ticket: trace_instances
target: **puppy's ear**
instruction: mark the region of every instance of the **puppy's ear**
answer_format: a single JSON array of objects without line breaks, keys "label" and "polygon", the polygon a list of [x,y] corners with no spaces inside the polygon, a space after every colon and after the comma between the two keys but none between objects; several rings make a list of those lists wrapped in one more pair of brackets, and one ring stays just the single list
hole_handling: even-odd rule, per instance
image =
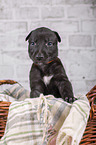
[{"label": "puppy's ear", "polygon": [[27,41],[32,33],[32,31],[31,31],[26,38],[25,41]]},{"label": "puppy's ear", "polygon": [[60,41],[61,43],[61,38],[57,32],[55,30],[54,32],[57,37],[59,43]]}]

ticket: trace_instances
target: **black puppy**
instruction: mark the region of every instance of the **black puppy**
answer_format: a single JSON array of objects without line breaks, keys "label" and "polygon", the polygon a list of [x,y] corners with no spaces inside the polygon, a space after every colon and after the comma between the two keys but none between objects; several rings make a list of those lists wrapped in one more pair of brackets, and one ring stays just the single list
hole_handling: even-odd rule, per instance
[{"label": "black puppy", "polygon": [[34,63],[33,64],[30,73],[30,85],[31,91],[30,96],[31,98],[36,97],[37,97],[42,93],[45,95],[51,94],[58,98],[62,98],[66,101],[72,103],[75,99],[73,95],[72,87],[70,81],[69,81],[64,68],[60,60],[57,56],[58,56],[58,50],[57,43],[62,41],[58,33],[47,28],[43,27],[41,27],[30,32],[28,36],[26,37],[26,41],[28,40],[29,43],[28,50],[30,58],[32,59]]}]

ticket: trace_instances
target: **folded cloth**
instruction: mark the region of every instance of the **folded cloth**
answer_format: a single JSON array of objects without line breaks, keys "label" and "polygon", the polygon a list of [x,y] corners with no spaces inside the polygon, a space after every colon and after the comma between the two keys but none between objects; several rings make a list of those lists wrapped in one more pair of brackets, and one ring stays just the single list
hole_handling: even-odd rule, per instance
[{"label": "folded cloth", "polygon": [[[37,98],[30,98],[26,99],[23,101],[15,101],[10,105],[7,123],[4,135],[1,139],[0,141],[0,145],[27,145],[25,144],[32,145],[78,145],[82,137],[85,128],[87,123],[87,121],[89,114],[90,108],[89,103],[86,97],[86,96],[81,97],[76,101],[72,104],[70,104],[66,102],[61,99],[58,99],[51,95],[45,96],[42,94]],[[15,91],[14,90],[16,98],[19,98]]]},{"label": "folded cloth", "polygon": [[8,116],[7,123],[4,135],[1,139],[0,141],[0,145],[13,145],[11,144],[18,145],[27,145],[25,144],[32,145],[47,145],[47,144],[50,139],[50,137],[54,137],[58,132],[62,125],[65,119],[69,113],[71,107],[70,103],[69,106],[67,103],[60,99],[57,99],[50,95],[48,96],[44,96],[41,94],[40,98],[26,99],[23,101],[16,101],[12,103],[11,103]]},{"label": "folded cloth", "polygon": [[15,84],[10,87],[9,87],[5,90],[1,92],[0,93],[0,101],[3,101],[12,102],[16,100],[21,101],[26,100],[24,99],[29,98],[30,94],[28,90],[27,90],[22,86],[18,83]]},{"label": "folded cloth", "polygon": [[56,142],[56,145],[79,145],[79,143],[81,139],[85,129],[89,115],[89,112],[90,108],[89,103],[86,97],[84,96],[83,96],[80,98],[72,104],[72,107],[69,114],[63,124],[58,134]]},{"label": "folded cloth", "polygon": [[8,95],[1,93],[0,94],[0,101],[11,102],[15,101],[16,99]]}]

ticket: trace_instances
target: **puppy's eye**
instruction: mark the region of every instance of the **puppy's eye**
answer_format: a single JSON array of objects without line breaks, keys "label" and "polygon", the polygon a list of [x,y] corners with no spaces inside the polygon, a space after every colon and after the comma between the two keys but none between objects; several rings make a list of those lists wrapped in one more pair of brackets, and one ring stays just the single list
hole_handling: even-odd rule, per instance
[{"label": "puppy's eye", "polygon": [[32,47],[33,46],[37,44],[35,42],[31,42]]},{"label": "puppy's eye", "polygon": [[49,42],[45,45],[50,46],[54,45],[53,44],[52,42]]}]

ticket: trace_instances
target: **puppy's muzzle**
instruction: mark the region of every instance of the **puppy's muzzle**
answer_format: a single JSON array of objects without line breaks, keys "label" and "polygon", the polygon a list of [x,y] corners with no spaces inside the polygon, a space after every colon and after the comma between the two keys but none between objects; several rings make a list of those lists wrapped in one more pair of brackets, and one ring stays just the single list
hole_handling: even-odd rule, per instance
[{"label": "puppy's muzzle", "polygon": [[37,54],[36,57],[37,62],[38,61],[42,61],[44,58],[43,54]]},{"label": "puppy's muzzle", "polygon": [[42,61],[43,59],[42,55],[41,57],[36,56],[38,57],[36,57],[37,61]]}]

